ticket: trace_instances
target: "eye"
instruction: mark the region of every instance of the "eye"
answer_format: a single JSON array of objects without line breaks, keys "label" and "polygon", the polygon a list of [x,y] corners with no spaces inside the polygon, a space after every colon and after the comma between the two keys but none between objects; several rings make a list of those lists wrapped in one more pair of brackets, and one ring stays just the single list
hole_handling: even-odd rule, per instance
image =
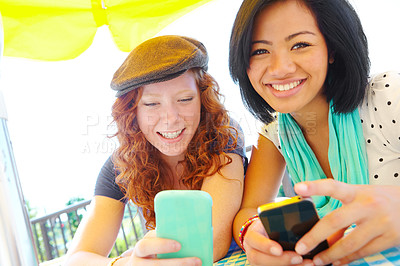
[{"label": "eye", "polygon": [[152,107],[157,105],[159,103],[153,102],[149,102],[151,103],[144,103],[142,104],[148,107]]},{"label": "eye", "polygon": [[189,102],[193,100],[193,97],[189,97],[181,99],[180,98],[179,102]]},{"label": "eye", "polygon": [[308,47],[308,46],[312,46],[308,43],[304,42],[299,42],[295,44],[292,48],[292,50],[295,50]]},{"label": "eye", "polygon": [[269,54],[269,51],[265,49],[257,49],[251,53],[251,56],[254,56],[264,54]]}]

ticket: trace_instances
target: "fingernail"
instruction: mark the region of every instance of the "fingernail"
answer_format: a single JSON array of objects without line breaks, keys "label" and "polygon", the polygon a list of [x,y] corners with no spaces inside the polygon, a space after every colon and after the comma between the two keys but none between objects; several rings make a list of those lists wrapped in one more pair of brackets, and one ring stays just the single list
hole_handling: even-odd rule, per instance
[{"label": "fingernail", "polygon": [[175,241],[174,243],[173,241],[173,249],[177,251],[179,251],[181,248],[181,246],[179,242]]},{"label": "fingernail", "polygon": [[197,258],[196,257],[195,264],[196,265],[201,266],[202,264],[202,263],[201,259]]},{"label": "fingernail", "polygon": [[297,257],[293,257],[291,260],[291,264],[298,264],[302,263],[303,260],[301,256],[295,256]]},{"label": "fingernail", "polygon": [[314,266],[314,263],[307,263],[303,266]]},{"label": "fingernail", "polygon": [[324,265],[324,264],[320,258],[315,258],[314,257],[313,262],[316,266],[323,265]]},{"label": "fingernail", "polygon": [[301,243],[297,243],[295,249],[295,250],[298,254],[302,255],[306,254],[307,248],[305,244]]},{"label": "fingernail", "polygon": [[270,250],[271,254],[276,256],[280,256],[281,254],[281,250],[280,249],[276,247],[272,247]]}]

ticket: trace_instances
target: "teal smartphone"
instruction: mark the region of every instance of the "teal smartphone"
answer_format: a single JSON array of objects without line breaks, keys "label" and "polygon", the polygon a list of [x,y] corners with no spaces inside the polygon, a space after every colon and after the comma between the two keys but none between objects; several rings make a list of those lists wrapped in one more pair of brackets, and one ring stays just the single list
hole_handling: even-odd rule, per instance
[{"label": "teal smartphone", "polygon": [[201,259],[203,266],[213,265],[213,239],[212,216],[212,197],[206,192],[198,190],[166,190],[158,193],[154,199],[156,224],[156,233],[157,237],[164,238],[173,239],[177,241],[181,244],[181,248],[178,252],[162,254],[157,255],[158,258],[172,258],[197,257]]}]

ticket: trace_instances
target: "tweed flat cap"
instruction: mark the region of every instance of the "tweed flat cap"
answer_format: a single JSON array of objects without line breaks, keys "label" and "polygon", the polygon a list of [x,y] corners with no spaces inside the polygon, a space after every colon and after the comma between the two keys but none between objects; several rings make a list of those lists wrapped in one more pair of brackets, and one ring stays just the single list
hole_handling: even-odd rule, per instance
[{"label": "tweed flat cap", "polygon": [[188,37],[172,35],[166,35],[153,38],[144,42],[132,50],[124,62],[114,74],[111,84],[111,88],[117,92],[116,97],[119,97],[141,86],[154,83],[170,80],[179,76],[186,72],[187,70],[196,67],[200,67],[207,71],[208,55],[205,46],[200,42],[194,39]]}]

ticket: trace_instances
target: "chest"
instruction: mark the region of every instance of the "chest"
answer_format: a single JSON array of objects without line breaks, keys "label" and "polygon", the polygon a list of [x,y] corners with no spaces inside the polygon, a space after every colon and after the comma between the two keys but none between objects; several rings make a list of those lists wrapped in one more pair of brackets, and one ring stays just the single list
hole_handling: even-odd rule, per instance
[{"label": "chest", "polygon": [[305,138],[308,144],[313,152],[326,176],[329,178],[333,178],[329,162],[328,152],[329,148],[329,138],[328,136],[329,134],[323,133],[321,135],[305,136]]}]

